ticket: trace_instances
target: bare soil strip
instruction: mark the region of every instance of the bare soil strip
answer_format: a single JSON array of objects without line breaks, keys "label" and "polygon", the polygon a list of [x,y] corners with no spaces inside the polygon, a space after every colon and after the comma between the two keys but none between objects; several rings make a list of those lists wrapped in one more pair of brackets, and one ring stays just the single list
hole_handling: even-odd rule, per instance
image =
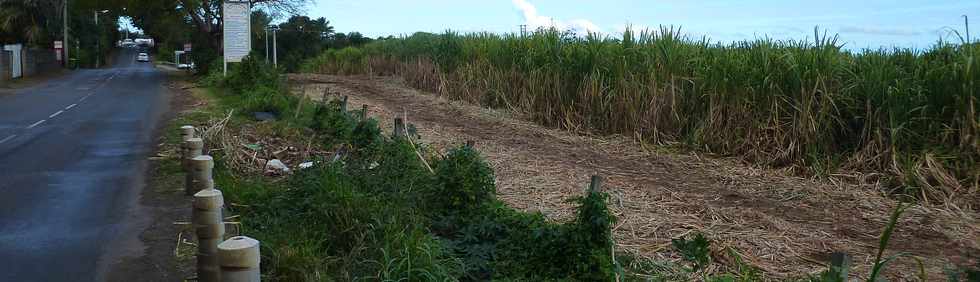
[{"label": "bare soil strip", "polygon": [[[723,265],[733,265],[733,258],[726,249],[733,249],[752,265],[777,278],[817,272],[825,268],[830,252],[843,251],[854,255],[855,272],[864,276],[870,271],[878,245],[878,237],[896,203],[871,186],[860,186],[833,180],[814,180],[789,176],[779,171],[755,168],[730,160],[644,147],[627,138],[586,136],[541,127],[500,112],[450,101],[406,87],[399,79],[387,77],[343,76],[290,74],[296,90],[316,101],[326,97],[349,96],[350,110],[368,105],[370,115],[378,117],[387,129],[395,116],[407,116],[408,122],[416,125],[425,142],[441,149],[473,140],[496,171],[499,198],[517,209],[541,212],[552,220],[566,220],[572,215],[573,205],[567,200],[582,195],[591,173],[604,175],[611,196],[611,206],[620,221],[615,225],[614,236],[619,248],[653,259],[676,261],[680,258],[670,245],[670,239],[701,231],[711,239],[714,258]],[[943,268],[948,265],[976,265],[980,251],[980,224],[977,212],[915,206],[903,216],[886,255],[907,252],[923,260],[930,280],[944,279]],[[911,279],[918,268],[914,259],[899,259],[885,271],[890,277]]]}]

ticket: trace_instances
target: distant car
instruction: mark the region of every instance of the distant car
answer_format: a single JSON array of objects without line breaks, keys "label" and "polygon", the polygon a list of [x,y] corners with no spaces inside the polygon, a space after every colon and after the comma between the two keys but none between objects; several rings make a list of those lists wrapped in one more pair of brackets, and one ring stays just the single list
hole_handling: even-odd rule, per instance
[{"label": "distant car", "polygon": [[177,64],[177,68],[180,69],[196,69],[196,66],[193,62],[189,64]]},{"label": "distant car", "polygon": [[137,57],[137,61],[142,62],[149,62],[149,55],[146,53],[139,53]]}]

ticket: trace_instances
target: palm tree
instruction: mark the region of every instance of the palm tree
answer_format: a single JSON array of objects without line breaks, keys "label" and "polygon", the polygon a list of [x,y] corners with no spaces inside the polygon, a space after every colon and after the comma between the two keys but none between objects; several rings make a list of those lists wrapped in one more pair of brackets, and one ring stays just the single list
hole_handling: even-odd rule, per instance
[{"label": "palm tree", "polygon": [[59,16],[60,8],[64,0],[0,0],[0,41],[22,42],[35,45],[42,44],[48,36],[53,33],[51,24]]}]

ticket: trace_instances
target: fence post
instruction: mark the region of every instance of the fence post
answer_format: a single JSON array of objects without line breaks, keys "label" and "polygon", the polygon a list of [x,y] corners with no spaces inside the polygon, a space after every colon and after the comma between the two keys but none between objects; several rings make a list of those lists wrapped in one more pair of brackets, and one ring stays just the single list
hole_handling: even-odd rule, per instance
[{"label": "fence post", "polygon": [[342,113],[347,113],[348,97],[347,95],[343,96],[341,101],[340,108]]},{"label": "fence post", "polygon": [[831,254],[831,259],[830,272],[833,277],[839,281],[848,281],[849,273],[850,268],[852,260],[851,256],[846,253],[840,252],[835,252]]},{"label": "fence post", "polygon": [[368,110],[368,106],[367,104],[363,104],[361,109],[360,116],[361,119],[366,119],[367,117]]},{"label": "fence post", "polygon": [[190,164],[191,169],[190,174],[192,177],[192,185],[189,193],[196,193],[203,190],[214,189],[214,185],[212,173],[212,170],[214,166],[213,157],[206,155],[201,155],[191,159]]},{"label": "fence post", "polygon": [[222,282],[260,282],[261,277],[260,268],[260,258],[259,241],[245,236],[237,236],[229,239],[218,245],[218,252],[221,274]]},{"label": "fence post", "polygon": [[218,246],[223,239],[225,232],[222,210],[223,208],[223,195],[219,190],[213,189],[206,189],[194,194],[194,198],[192,220],[198,240],[197,265],[197,273],[198,281],[207,282],[216,282],[221,281],[220,276],[221,272],[219,266]]},{"label": "fence post", "polygon": [[397,138],[398,137],[404,137],[405,134],[404,123],[402,119],[396,117],[394,120],[394,132],[393,136]]},{"label": "fence post", "polygon": [[592,175],[591,180],[589,188],[589,192],[597,192],[601,191],[601,185],[603,180],[601,176],[597,175]]},{"label": "fence post", "polygon": [[189,138],[185,143],[185,150],[183,158],[183,166],[185,173],[185,195],[193,195],[194,192],[193,187],[194,187],[193,180],[191,162],[192,159],[203,154],[203,140],[200,138]]}]

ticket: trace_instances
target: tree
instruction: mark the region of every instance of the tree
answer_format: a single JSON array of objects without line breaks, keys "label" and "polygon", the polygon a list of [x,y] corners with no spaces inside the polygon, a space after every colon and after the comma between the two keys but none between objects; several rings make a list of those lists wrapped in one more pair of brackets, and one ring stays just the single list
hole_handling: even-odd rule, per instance
[{"label": "tree", "polygon": [[283,23],[278,25],[279,29],[277,36],[277,48],[281,56],[280,64],[288,71],[296,70],[305,59],[318,55],[327,45],[327,40],[334,34],[334,29],[325,18],[312,19],[306,16],[293,16]]},{"label": "tree", "polygon": [[[128,0],[128,15],[134,19],[134,24],[142,29],[155,38],[189,41],[195,46],[191,55],[197,64],[199,71],[207,72],[213,61],[220,56],[223,46],[222,42],[223,36],[222,0],[181,0],[171,1],[149,0]],[[310,0],[254,0],[250,2],[255,9],[267,11],[270,20],[280,14],[297,14]]]},{"label": "tree", "polygon": [[251,15],[252,48],[257,54],[265,55],[266,47],[266,30],[273,20],[271,15],[262,10],[254,10]]},{"label": "tree", "polygon": [[56,20],[60,18],[62,9],[60,8],[64,0],[0,0],[0,41],[13,42],[24,42],[33,45],[39,45],[46,44],[49,38],[53,37],[53,26],[55,26]]},{"label": "tree", "polygon": [[[221,10],[222,6],[222,0],[176,0],[177,9],[188,16],[191,20],[192,25],[196,28],[197,32],[206,36],[206,43],[215,50],[222,51],[222,32],[223,22]],[[251,0],[252,7],[258,7],[274,13],[279,13],[298,14],[306,4],[308,0]]]},{"label": "tree", "polygon": [[351,32],[346,34],[344,33],[337,33],[333,36],[331,38],[328,44],[329,48],[339,49],[347,47],[356,46],[360,46],[375,41],[372,38],[366,37],[362,34],[358,32]]}]

